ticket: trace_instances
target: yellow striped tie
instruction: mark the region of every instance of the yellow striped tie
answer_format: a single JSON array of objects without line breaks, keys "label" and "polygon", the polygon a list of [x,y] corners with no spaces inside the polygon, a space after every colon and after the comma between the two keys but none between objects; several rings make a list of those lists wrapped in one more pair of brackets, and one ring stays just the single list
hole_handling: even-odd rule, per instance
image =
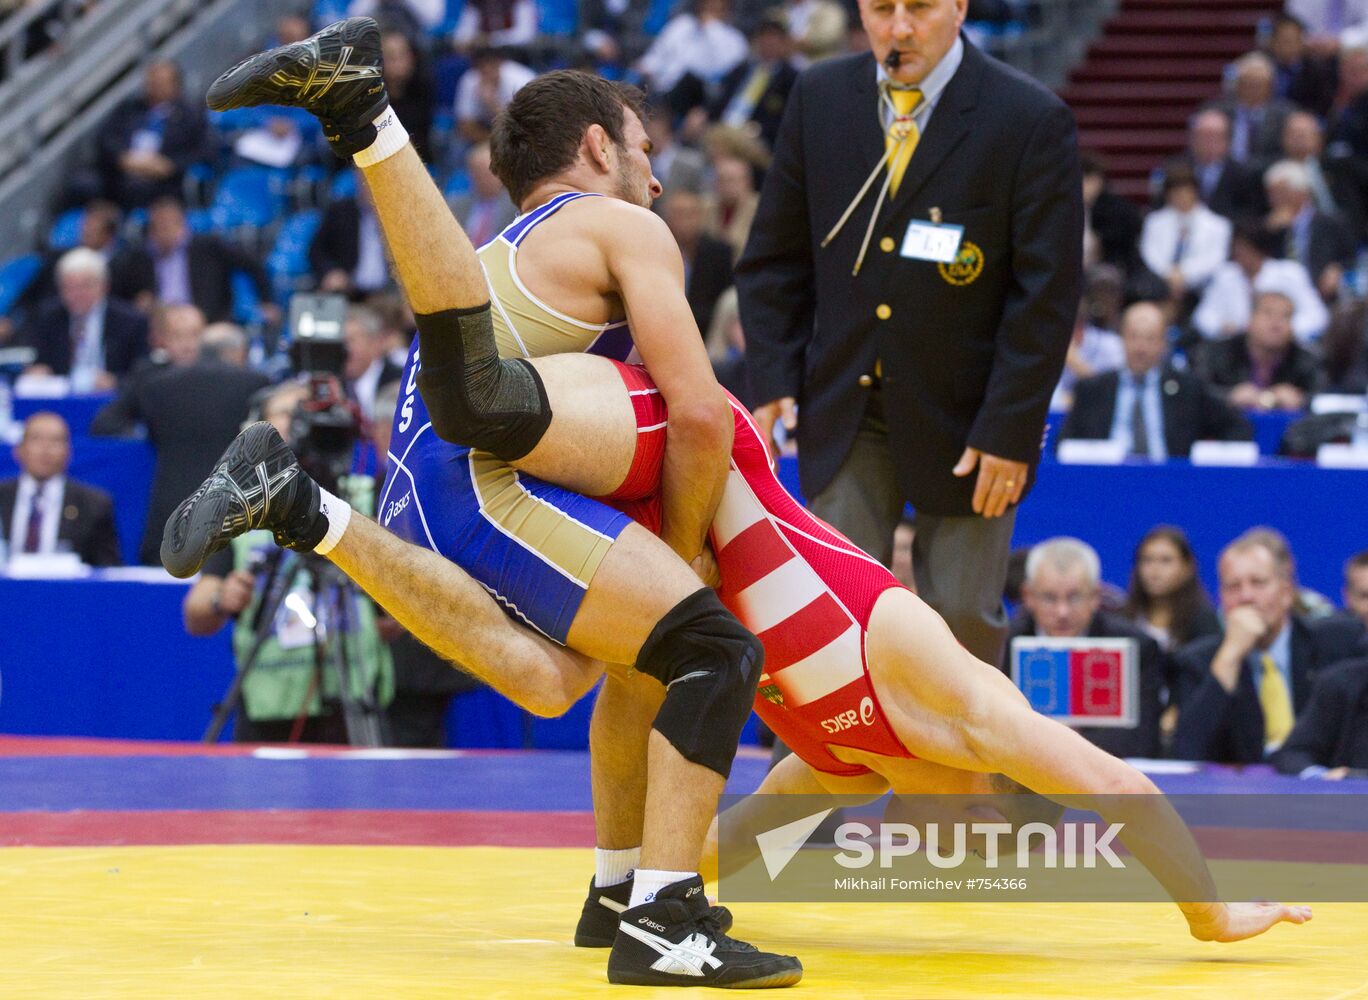
[{"label": "yellow striped tie", "polygon": [[1265,743],[1271,746],[1281,745],[1290,733],[1295,722],[1291,696],[1286,682],[1271,655],[1265,654],[1261,658],[1262,667],[1259,685],[1259,698],[1265,722]]},{"label": "yellow striped tie", "polygon": [[891,181],[889,191],[895,195],[919,140],[919,130],[910,116],[920,99],[921,91],[914,89],[889,89],[889,96],[898,115],[886,133],[886,153],[892,153],[889,168]]}]

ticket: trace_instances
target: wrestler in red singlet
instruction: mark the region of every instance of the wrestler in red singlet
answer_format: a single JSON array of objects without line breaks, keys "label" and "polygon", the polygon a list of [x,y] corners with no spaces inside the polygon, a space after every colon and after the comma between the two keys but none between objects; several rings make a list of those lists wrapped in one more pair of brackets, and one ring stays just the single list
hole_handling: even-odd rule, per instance
[{"label": "wrestler in red singlet", "polygon": [[[888,724],[869,679],[865,655],[865,637],[874,604],[885,589],[901,586],[888,570],[794,500],[775,477],[769,461],[768,446],[744,406],[731,397],[735,426],[729,476],[710,534],[722,577],[721,600],[762,641],[767,656],[756,699],[756,710],[774,732],[814,769],[840,775],[868,774],[868,768],[838,760],[826,746],[839,745],[889,757],[912,758]],[[659,485],[666,430],[666,407],[644,367],[617,365],[632,398],[638,424],[638,442],[631,472],[609,501],[654,532],[660,527]]]}]

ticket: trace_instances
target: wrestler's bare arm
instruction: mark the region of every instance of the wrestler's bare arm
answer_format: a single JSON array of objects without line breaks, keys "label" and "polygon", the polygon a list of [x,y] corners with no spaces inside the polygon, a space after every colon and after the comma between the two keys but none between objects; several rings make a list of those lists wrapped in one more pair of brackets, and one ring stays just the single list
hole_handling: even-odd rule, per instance
[{"label": "wrestler's bare arm", "polygon": [[693,560],[701,551],[726,481],[734,424],[728,400],[716,380],[684,293],[684,270],[677,243],[663,221],[648,210],[617,201],[596,214],[596,232],[618,292],[624,304],[637,348],[669,409],[669,428],[662,475],[663,520],[660,537],[686,560]]},{"label": "wrestler's bare arm", "polygon": [[1074,731],[1034,711],[1024,697],[999,670],[973,657],[956,641],[940,617],[909,591],[886,590],[871,616],[867,646],[871,677],[898,736],[914,754],[946,765],[978,771],[999,771],[1043,795],[1093,798],[1098,812],[1108,821],[1125,824],[1120,840],[1151,871],[1182,909],[1194,936],[1206,940],[1232,941],[1258,934],[1281,921],[1301,923],[1310,918],[1310,908],[1267,904],[1226,904],[1206,902],[1216,897],[1214,884],[1202,855],[1185,824],[1145,775],[1090,743]]}]

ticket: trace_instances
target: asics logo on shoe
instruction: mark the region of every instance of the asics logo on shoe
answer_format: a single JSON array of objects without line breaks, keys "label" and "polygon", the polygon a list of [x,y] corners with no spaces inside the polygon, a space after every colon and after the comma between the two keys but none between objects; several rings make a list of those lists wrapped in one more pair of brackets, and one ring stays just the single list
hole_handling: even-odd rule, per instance
[{"label": "asics logo on shoe", "polygon": [[633,925],[623,924],[621,930],[645,944],[661,955],[651,966],[652,970],[663,973],[696,977],[702,977],[704,965],[712,969],[718,968],[724,963],[713,955],[718,944],[706,936],[696,932],[676,943]]},{"label": "asics logo on shoe", "polygon": [[647,926],[658,932],[664,932],[668,929],[663,925],[654,922],[648,917],[641,917],[638,922],[643,925]]}]

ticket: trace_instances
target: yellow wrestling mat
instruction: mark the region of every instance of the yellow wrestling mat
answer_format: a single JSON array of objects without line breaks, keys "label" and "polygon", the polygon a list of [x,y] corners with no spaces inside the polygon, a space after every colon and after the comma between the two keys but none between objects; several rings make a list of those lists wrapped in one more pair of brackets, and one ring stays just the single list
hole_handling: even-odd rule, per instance
[{"label": "yellow wrestling mat", "polygon": [[[574,949],[569,940],[593,865],[589,850],[568,849],[249,846],[245,847],[21,848],[0,849],[0,997],[4,1000],[196,1000],[480,998],[677,997],[703,994],[609,986],[604,976],[606,952]],[[738,909],[737,934],[802,958],[807,974],[797,993],[819,998],[1169,998],[1228,1000],[1368,1000],[1368,904],[1321,905],[1306,927],[1281,926],[1253,941],[1221,946],[1191,941],[1175,908],[1157,904],[1001,904],[745,905]]]}]

